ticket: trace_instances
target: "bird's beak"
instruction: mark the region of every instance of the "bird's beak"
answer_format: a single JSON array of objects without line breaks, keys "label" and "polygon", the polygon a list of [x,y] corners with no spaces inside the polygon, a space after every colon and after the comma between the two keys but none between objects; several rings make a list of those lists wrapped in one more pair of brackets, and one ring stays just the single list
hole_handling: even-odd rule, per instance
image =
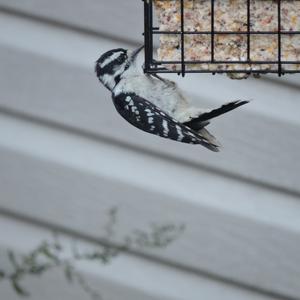
[{"label": "bird's beak", "polygon": [[140,47],[135,50],[131,53],[130,59],[131,61],[135,61],[135,60],[140,52],[144,47],[144,45]]}]

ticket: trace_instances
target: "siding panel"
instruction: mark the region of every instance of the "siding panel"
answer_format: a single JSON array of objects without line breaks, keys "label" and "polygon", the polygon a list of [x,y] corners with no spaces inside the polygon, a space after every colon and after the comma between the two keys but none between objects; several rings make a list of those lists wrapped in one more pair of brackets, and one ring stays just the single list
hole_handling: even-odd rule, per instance
[{"label": "siding panel", "polygon": [[[85,69],[58,61],[34,55],[21,51],[2,47],[0,51],[4,61],[5,72],[0,72],[0,76],[3,87],[0,103],[2,107],[25,113],[33,117],[51,120],[59,123],[88,131],[99,136],[111,138],[142,149],[153,151],[157,154],[167,155],[194,165],[198,168],[202,166],[211,168],[217,172],[227,172],[229,176],[233,176],[264,183],[271,186],[299,194],[298,176],[300,168],[300,163],[298,159],[298,149],[300,149],[300,140],[296,138],[299,130],[298,124],[284,122],[270,117],[249,112],[251,105],[255,106],[254,102],[238,111],[217,120],[212,126],[212,130],[224,145],[220,154],[210,153],[203,148],[177,144],[142,133],[133,128],[117,115],[111,103],[109,93],[100,86],[91,70]],[[31,77],[27,75],[29,69],[33,71]]]},{"label": "siding panel", "polygon": [[[1,202],[2,209],[51,224],[79,232],[96,238],[103,235],[101,229],[106,221],[103,217],[110,206],[118,206],[124,217],[124,225],[118,228],[120,234],[136,228],[143,228],[152,222],[183,222],[187,227],[187,231],[176,245],[168,247],[163,253],[154,251],[146,252],[152,259],[157,258],[201,274],[205,273],[244,285],[297,298],[300,292],[298,283],[300,258],[299,252],[300,242],[299,235],[300,227],[298,215],[300,203],[294,197],[288,197],[249,185],[239,185],[233,190],[234,181],[178,165],[140,153],[136,153],[82,137],[2,117],[1,124],[1,166],[7,171],[1,175],[0,186],[3,198]],[[16,140],[10,140],[18,131],[20,137]],[[203,182],[203,186],[199,190],[199,182]],[[280,261],[280,272],[276,271]]]},{"label": "siding panel", "polygon": [[[211,280],[170,267],[160,265],[160,264],[132,256],[123,254],[111,264],[107,266],[103,266],[96,264],[85,263],[78,266],[80,271],[84,274],[88,281],[97,291],[101,291],[103,299],[113,299],[136,300],[140,299],[151,300],[193,300],[200,295],[206,299],[211,300],[217,300],[221,298],[225,300],[281,300],[282,298],[264,296],[220,282]],[[35,228],[34,226],[1,216],[0,219],[0,252],[9,248],[13,248],[21,254],[32,249],[36,245],[43,239],[50,235],[49,231]],[[62,273],[59,271],[49,273],[40,279],[31,278],[25,281],[25,286],[31,291],[31,295],[30,299],[35,300],[42,299],[46,300],[55,299],[75,300],[90,299],[76,284],[67,285]],[[15,300],[16,296],[8,285],[1,285],[1,297],[7,300]],[[70,242],[70,237],[66,235],[61,237],[62,243],[68,247]],[[92,247],[93,245],[84,241],[78,240],[78,247]],[[6,235],[8,231],[12,235]],[[159,280],[153,280],[153,278],[159,278]]]},{"label": "siding panel", "polygon": [[50,1],[44,0],[27,0],[23,1],[17,0],[0,0],[0,9],[23,14],[48,20],[61,24],[72,26],[78,29],[89,30],[99,35],[109,36],[116,39],[130,42],[135,44],[143,41],[142,33],[143,29],[143,2],[140,0],[129,0],[125,1],[113,0],[107,1],[103,0],[99,1],[93,0],[63,0],[65,1],[55,0]]}]

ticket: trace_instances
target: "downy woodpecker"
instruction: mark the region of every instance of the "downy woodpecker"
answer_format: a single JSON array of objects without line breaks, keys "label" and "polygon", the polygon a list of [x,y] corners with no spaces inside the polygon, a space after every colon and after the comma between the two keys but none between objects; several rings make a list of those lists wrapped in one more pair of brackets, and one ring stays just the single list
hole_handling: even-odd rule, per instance
[{"label": "downy woodpecker", "polygon": [[134,51],[131,51],[120,48],[111,50],[105,53],[97,60],[95,70],[98,78],[104,85],[108,89],[112,92],[112,99],[116,109],[124,119],[134,126],[146,132],[174,140],[180,142],[192,144],[200,144],[213,151],[218,152],[220,145],[214,136],[208,132],[205,128],[209,123],[211,119],[223,114],[249,102],[247,101],[236,101],[225,104],[217,109],[207,110],[190,105],[177,86],[175,82],[160,77],[156,75],[143,74],[136,64],[136,59],[143,46]]}]

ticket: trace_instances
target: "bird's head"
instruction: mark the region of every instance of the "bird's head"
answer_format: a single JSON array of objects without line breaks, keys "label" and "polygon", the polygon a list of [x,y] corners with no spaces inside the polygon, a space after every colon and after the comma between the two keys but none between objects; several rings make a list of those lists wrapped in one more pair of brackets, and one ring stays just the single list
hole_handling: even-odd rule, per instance
[{"label": "bird's head", "polygon": [[109,90],[113,90],[113,89],[120,80],[123,73],[128,70],[135,65],[136,59],[139,53],[144,47],[144,45],[133,51],[127,50],[120,48],[115,49],[105,52],[107,53],[102,54],[100,58],[96,62],[95,72],[96,72],[98,78]]}]

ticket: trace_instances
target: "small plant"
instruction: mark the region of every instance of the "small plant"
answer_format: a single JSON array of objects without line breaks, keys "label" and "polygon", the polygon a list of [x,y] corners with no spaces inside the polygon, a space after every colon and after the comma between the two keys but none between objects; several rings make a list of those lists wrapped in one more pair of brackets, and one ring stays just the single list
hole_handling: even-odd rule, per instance
[{"label": "small plant", "polygon": [[180,236],[184,230],[184,225],[164,224],[165,225],[152,224],[148,230],[135,230],[127,236],[123,237],[122,242],[117,245],[112,243],[111,240],[115,235],[115,226],[117,222],[117,209],[115,207],[109,211],[109,219],[105,226],[106,238],[88,250],[79,250],[76,240],[73,240],[70,245],[66,247],[66,243],[61,242],[59,233],[54,233],[52,239],[43,241],[35,248],[28,253],[22,256],[18,255],[12,250],[7,250],[7,257],[11,266],[11,270],[7,271],[0,269],[0,281],[9,281],[12,287],[19,296],[27,297],[31,294],[23,287],[22,282],[27,276],[41,276],[47,272],[55,268],[61,269],[66,279],[70,284],[75,283],[79,284],[84,291],[93,299],[102,299],[100,293],[91,287],[83,275],[77,270],[77,265],[84,261],[93,261],[103,265],[110,263],[112,259],[124,252],[130,251],[134,249],[135,251],[147,248],[162,248],[166,247]]}]

